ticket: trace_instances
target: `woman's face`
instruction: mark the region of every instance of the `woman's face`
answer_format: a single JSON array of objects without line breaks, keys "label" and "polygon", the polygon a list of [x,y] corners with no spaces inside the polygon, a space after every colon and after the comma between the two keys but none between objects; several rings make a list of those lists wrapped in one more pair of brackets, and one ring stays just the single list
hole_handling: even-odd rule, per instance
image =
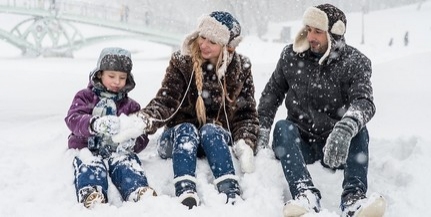
[{"label": "woman's face", "polygon": [[199,36],[198,39],[198,43],[200,50],[202,58],[209,61],[211,64],[216,65],[221,51],[222,50],[222,46],[202,36]]}]

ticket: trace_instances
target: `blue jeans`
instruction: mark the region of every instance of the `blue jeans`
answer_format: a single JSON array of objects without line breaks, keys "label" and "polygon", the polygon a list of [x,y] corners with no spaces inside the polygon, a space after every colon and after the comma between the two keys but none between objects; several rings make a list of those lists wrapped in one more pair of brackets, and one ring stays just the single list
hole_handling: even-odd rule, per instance
[{"label": "blue jeans", "polygon": [[[319,190],[315,188],[312,179],[308,170],[305,164],[311,164],[319,160],[323,166],[328,167],[323,161],[323,151],[324,143],[307,143],[301,136],[297,127],[294,123],[287,120],[281,120],[276,123],[273,134],[273,142],[272,146],[275,153],[276,158],[280,160],[282,165],[283,171],[293,198],[305,190],[310,190],[320,196]],[[363,127],[352,140],[350,145],[348,157],[345,165],[334,169],[344,169],[343,192],[341,196],[342,200],[348,193],[354,193],[359,191],[365,194],[367,190],[368,151],[369,137],[366,127]]]},{"label": "blue jeans", "polygon": [[[207,158],[208,162],[213,174],[216,179],[225,175],[235,175],[235,170],[233,164],[232,157],[229,148],[231,141],[230,133],[218,125],[212,124],[205,124],[198,130],[192,123],[183,123],[174,127],[166,129],[162,134],[158,146],[158,153],[162,159],[172,158],[173,164],[174,178],[188,176],[195,177],[196,164],[198,156],[198,149],[202,150]],[[182,189],[176,189],[177,195],[181,193]]]},{"label": "blue jeans", "polygon": [[129,195],[138,188],[148,186],[148,182],[140,161],[136,154],[132,153],[126,155],[124,154],[121,155],[113,154],[109,157],[108,162],[109,171],[100,156],[94,158],[89,162],[85,162],[76,156],[73,163],[75,171],[75,181],[76,194],[78,195],[79,190],[88,186],[100,186],[104,195],[106,200],[108,199],[107,195],[108,187],[108,175],[122,196],[123,200],[127,200]]}]

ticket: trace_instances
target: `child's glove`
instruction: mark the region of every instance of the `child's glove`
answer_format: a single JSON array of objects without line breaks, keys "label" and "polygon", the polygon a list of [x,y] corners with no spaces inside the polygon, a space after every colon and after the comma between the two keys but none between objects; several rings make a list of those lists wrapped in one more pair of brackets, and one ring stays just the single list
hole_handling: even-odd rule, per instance
[{"label": "child's glove", "polygon": [[128,153],[133,152],[133,149],[135,145],[136,139],[130,139],[120,143],[117,147],[116,152],[119,153]]},{"label": "child's glove", "polygon": [[94,133],[98,134],[107,135],[111,136],[118,133],[120,129],[120,120],[117,116],[111,115],[107,115],[109,116],[95,117],[90,121],[90,127]]},{"label": "child's glove", "polygon": [[128,116],[123,114],[120,115],[119,119],[121,124],[120,125],[121,127],[118,133],[118,134],[112,136],[112,138],[113,142],[117,143],[121,143],[128,140],[133,138],[134,139],[145,133],[145,131],[151,123],[149,119],[144,115],[140,115],[140,113],[136,114],[132,114]]},{"label": "child's glove", "polygon": [[346,117],[337,122],[334,127],[333,130],[327,138],[325,146],[323,150],[324,152],[324,163],[332,168],[336,168],[346,163],[347,158],[351,140],[358,132],[358,125],[356,121],[351,118]]},{"label": "child's glove", "polygon": [[235,155],[239,160],[242,172],[247,173],[251,173],[255,171],[254,154],[252,148],[248,145],[246,144],[245,140],[241,139],[236,142],[235,143],[233,147],[233,151]]}]

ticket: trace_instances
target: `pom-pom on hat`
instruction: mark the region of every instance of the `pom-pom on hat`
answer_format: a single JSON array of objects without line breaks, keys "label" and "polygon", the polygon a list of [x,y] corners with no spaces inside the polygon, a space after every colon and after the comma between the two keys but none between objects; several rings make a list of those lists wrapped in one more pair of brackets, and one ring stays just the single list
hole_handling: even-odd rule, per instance
[{"label": "pom-pom on hat", "polygon": [[328,49],[319,61],[320,65],[324,59],[328,56],[332,46],[331,38],[336,42],[340,41],[344,41],[344,35],[346,31],[346,26],[347,22],[345,14],[338,8],[330,4],[323,4],[321,5],[315,6],[307,8],[303,15],[303,22],[304,26],[299,32],[295,39],[293,46],[293,50],[300,53],[308,50],[310,46],[307,40],[307,32],[305,26],[308,26],[320,29],[327,32],[328,36]]}]

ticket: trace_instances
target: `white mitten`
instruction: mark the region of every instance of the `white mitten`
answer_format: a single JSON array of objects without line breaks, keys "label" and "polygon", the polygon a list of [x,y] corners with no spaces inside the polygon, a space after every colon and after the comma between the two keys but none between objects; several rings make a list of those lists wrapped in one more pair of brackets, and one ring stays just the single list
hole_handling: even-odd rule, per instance
[{"label": "white mitten", "polygon": [[117,133],[120,129],[120,121],[118,117],[113,115],[107,115],[109,116],[96,117],[92,118],[90,124],[91,122],[91,128],[94,132],[98,134],[109,135],[113,135]]},{"label": "white mitten", "polygon": [[142,117],[138,117],[136,114],[127,116],[127,115],[122,114],[119,116],[120,124],[120,129],[118,133],[118,134],[112,136],[112,141],[116,143],[121,143],[130,139],[134,139],[138,137],[144,133],[147,126],[148,121],[145,121]]},{"label": "white mitten", "polygon": [[235,155],[239,160],[242,172],[247,173],[251,173],[255,171],[254,154],[252,148],[248,145],[246,143],[243,139],[241,139],[236,142],[235,143],[233,147],[233,151]]}]

